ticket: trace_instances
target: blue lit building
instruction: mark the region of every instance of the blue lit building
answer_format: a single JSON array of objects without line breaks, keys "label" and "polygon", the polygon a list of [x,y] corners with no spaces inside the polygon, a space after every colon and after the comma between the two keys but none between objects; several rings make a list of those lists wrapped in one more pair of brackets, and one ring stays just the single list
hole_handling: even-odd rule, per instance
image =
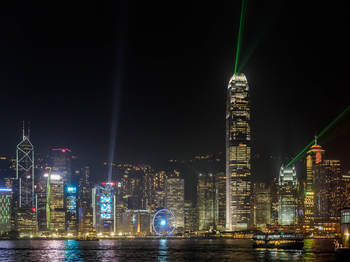
[{"label": "blue lit building", "polygon": [[77,193],[77,189],[76,187],[68,186],[70,187],[66,187],[66,207],[67,211],[66,216],[66,229],[68,234],[71,233],[76,233],[77,229],[77,196],[76,198]]},{"label": "blue lit building", "polygon": [[115,183],[100,183],[102,184],[92,189],[92,197],[93,219],[93,226],[96,230],[96,232],[101,233],[116,233],[116,208]]}]

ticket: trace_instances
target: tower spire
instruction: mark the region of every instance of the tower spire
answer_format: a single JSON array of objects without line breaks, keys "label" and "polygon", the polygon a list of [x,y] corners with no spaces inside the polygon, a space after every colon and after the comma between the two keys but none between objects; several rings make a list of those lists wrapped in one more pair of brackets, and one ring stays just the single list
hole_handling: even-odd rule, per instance
[{"label": "tower spire", "polygon": [[315,132],[315,145],[317,145],[317,140],[316,129]]}]

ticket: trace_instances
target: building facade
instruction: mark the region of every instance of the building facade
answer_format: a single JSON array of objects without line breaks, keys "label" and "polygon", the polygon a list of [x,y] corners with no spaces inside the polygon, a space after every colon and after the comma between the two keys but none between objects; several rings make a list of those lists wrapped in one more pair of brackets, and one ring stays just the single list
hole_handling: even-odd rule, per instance
[{"label": "building facade", "polygon": [[197,202],[198,224],[198,230],[204,230],[213,229],[214,225],[214,214],[215,194],[215,177],[211,174],[198,174],[197,193]]},{"label": "building facade", "polygon": [[68,186],[70,187],[66,187],[66,207],[67,211],[66,218],[66,229],[67,233],[75,234],[77,231],[77,221],[78,223],[77,216],[77,189],[76,187]]},{"label": "building facade", "polygon": [[71,154],[71,150],[67,148],[55,148],[53,149],[52,150],[52,172],[61,175],[65,184],[65,185],[70,186],[71,184],[71,161],[72,157]]},{"label": "building facade", "polygon": [[114,189],[115,183],[107,182],[109,183],[101,183],[101,185],[94,187],[92,191],[92,197],[93,219],[93,226],[96,230],[96,232],[101,233],[105,233],[110,234],[116,232],[116,207],[115,202],[116,204],[115,187]]},{"label": "building facade", "polygon": [[215,211],[214,209],[215,215],[215,225],[217,230],[224,230],[226,226],[226,174],[224,173],[219,173],[216,175],[215,184],[215,206],[214,204]]},{"label": "building facade", "polygon": [[250,202],[251,192],[251,162],[250,129],[250,102],[248,81],[243,73],[239,73],[232,76],[228,85],[227,100],[226,123],[226,228],[231,231],[248,229],[250,221],[251,206]]},{"label": "building facade", "polygon": [[198,228],[197,223],[197,213],[196,206],[194,205],[192,200],[185,200],[184,204],[184,208],[185,230],[188,231],[192,231],[197,229]]},{"label": "building facade", "polygon": [[[320,176],[322,176],[320,168],[322,164],[322,156],[325,151],[320,147],[322,146],[317,145],[317,140],[315,140],[315,145],[313,145],[307,153],[307,169],[306,188],[304,198],[304,219],[307,232],[308,231],[313,229],[313,225],[315,218],[315,210],[317,210],[318,200],[317,192],[317,188],[315,188],[315,180],[317,184],[318,183],[317,187],[319,186],[319,182]],[[316,174],[316,180],[314,179]]]},{"label": "building facade", "polygon": [[65,222],[66,214],[65,202],[64,181],[62,176],[57,174],[48,174],[47,187],[47,205],[46,209],[47,215],[47,230],[52,233],[59,234],[63,234],[66,230],[66,226]]},{"label": "building facade", "polygon": [[297,182],[296,171],[294,165],[292,166],[285,167],[282,165],[279,176],[279,189],[278,198],[279,196],[278,205],[278,217],[279,225],[285,226],[286,225],[293,225],[297,220],[297,215],[296,213],[298,205],[297,192]]},{"label": "building facade", "polygon": [[11,231],[11,196],[12,190],[8,188],[0,188],[0,234],[3,234],[7,232]]},{"label": "building facade", "polygon": [[269,223],[270,225],[271,213],[271,189],[267,189],[265,188],[265,184],[262,183],[262,185],[254,187],[254,193],[253,197],[254,205],[253,209],[254,219],[253,223],[257,228],[261,228],[266,227]]},{"label": "building facade", "polygon": [[179,174],[173,176],[166,179],[165,182],[165,195],[164,202],[165,208],[169,210],[175,215],[176,219],[177,228],[180,230],[184,228],[185,227],[184,220],[184,179],[179,177]]}]

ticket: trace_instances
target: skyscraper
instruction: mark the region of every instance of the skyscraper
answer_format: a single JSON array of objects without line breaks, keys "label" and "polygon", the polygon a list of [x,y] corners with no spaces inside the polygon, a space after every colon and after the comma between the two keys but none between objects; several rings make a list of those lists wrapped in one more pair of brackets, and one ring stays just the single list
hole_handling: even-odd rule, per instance
[{"label": "skyscraper", "polygon": [[198,229],[201,230],[209,229],[214,227],[214,216],[215,186],[215,182],[213,174],[198,174],[197,195],[197,199],[198,221]]},{"label": "skyscraper", "polygon": [[11,231],[11,200],[12,190],[8,188],[0,188],[0,234]]},{"label": "skyscraper", "polygon": [[250,221],[250,213],[251,207],[250,203],[251,185],[251,159],[250,136],[250,109],[249,88],[247,80],[243,73],[233,74],[228,84],[227,97],[226,126],[226,215],[226,228],[231,231],[248,229]]},{"label": "skyscraper", "polygon": [[183,179],[179,177],[178,171],[175,175],[171,175],[170,177],[165,180],[165,208],[171,211],[175,215],[177,228],[184,228],[185,224],[184,223],[184,179]]},{"label": "skyscraper", "polygon": [[66,225],[67,233],[76,233],[77,229],[77,196],[76,198],[77,192],[77,188],[75,187],[67,187],[66,190],[66,207],[67,211],[66,216]]},{"label": "skyscraper", "polygon": [[61,234],[65,232],[65,218],[66,214],[64,194],[64,182],[62,176],[55,174],[48,174],[47,187],[47,206],[46,210],[47,218],[47,230],[52,233]]},{"label": "skyscraper", "polygon": [[115,183],[109,182],[104,182],[97,186],[92,189],[92,196],[93,218],[93,225],[96,230],[96,232],[105,233],[111,234],[116,232],[116,208]]},{"label": "skyscraper", "polygon": [[271,212],[271,190],[270,188],[266,189],[264,183],[255,183],[253,192],[254,210],[253,215],[254,213],[254,225],[258,228],[266,227],[266,225],[270,224]]},{"label": "skyscraper", "polygon": [[215,202],[214,207],[215,219],[215,223],[216,229],[221,231],[221,230],[225,229],[226,225],[226,174],[224,173],[219,173],[216,175],[215,182]]},{"label": "skyscraper", "polygon": [[24,207],[35,207],[33,199],[34,199],[34,147],[29,139],[30,138],[29,121],[28,126],[27,135],[25,135],[24,126],[24,121],[23,123],[23,140],[17,145],[16,156],[16,177],[19,182],[19,208]]},{"label": "skyscraper", "polygon": [[320,147],[322,146],[317,145],[317,140],[315,140],[315,145],[313,145],[307,153],[308,154],[307,159],[307,168],[306,189],[304,201],[304,208],[305,222],[306,230],[309,231],[313,229],[312,225],[314,221],[315,217],[315,201],[317,207],[317,195],[315,199],[315,172],[318,181],[319,177],[320,169],[322,162],[322,156],[325,151]]},{"label": "skyscraper", "polygon": [[278,205],[278,211],[279,225],[293,225],[297,220],[296,212],[297,208],[297,184],[296,171],[294,165],[292,166],[285,167],[282,165],[279,176],[279,182]]},{"label": "skyscraper", "polygon": [[57,173],[63,177],[64,184],[70,186],[71,184],[71,150],[70,150],[66,148],[53,148],[52,151],[53,162],[52,169],[53,173]]}]

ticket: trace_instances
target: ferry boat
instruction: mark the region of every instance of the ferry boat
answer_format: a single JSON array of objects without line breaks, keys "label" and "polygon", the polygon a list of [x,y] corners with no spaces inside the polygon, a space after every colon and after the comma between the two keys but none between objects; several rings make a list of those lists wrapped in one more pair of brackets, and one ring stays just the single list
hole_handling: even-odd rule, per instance
[{"label": "ferry boat", "polygon": [[90,237],[82,236],[84,237],[78,237],[74,239],[77,241],[99,241],[99,239],[95,237]]},{"label": "ferry boat", "polygon": [[303,247],[304,242],[304,238],[302,233],[291,233],[275,232],[271,234],[266,234],[262,233],[253,235],[253,237],[252,244],[253,248],[283,248],[302,249]]}]

